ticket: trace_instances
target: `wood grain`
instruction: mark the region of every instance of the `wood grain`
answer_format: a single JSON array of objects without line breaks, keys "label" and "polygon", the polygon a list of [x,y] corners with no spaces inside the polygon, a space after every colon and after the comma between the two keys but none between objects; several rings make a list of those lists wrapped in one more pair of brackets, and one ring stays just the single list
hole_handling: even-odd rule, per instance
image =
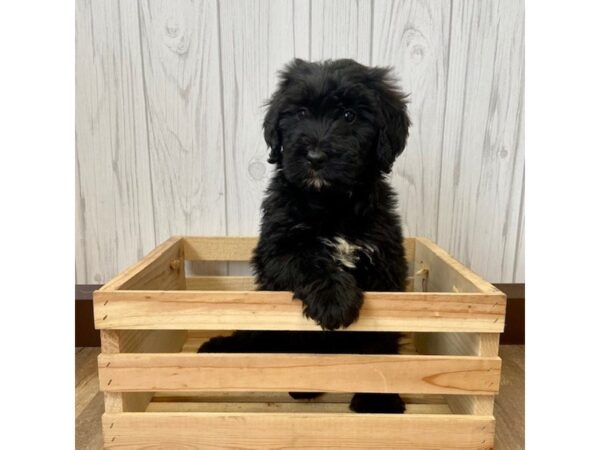
[{"label": "wood grain", "polygon": [[[183,240],[184,256],[186,260],[195,261],[250,261],[251,258],[258,241],[258,237],[254,236],[250,236],[246,237],[242,236],[229,237],[223,236],[184,236]],[[409,237],[405,237],[403,242],[406,258],[410,264],[413,262],[415,253],[415,238]],[[430,241],[426,241],[424,245],[431,245]]]},{"label": "wood grain", "polygon": [[398,211],[401,215],[405,234],[435,238],[437,233],[437,213],[439,206],[440,177],[443,146],[445,102],[446,97],[447,61],[451,50],[449,38],[451,1],[431,1],[409,0],[405,1],[373,1],[373,12],[372,65],[392,66],[403,89],[409,96],[408,112],[413,123],[404,153],[397,160],[392,171],[391,182],[398,194]]},{"label": "wood grain", "polygon": [[256,236],[252,237],[243,237],[239,236],[233,237],[212,237],[186,236],[183,241],[185,259],[193,261],[250,261],[253,251],[257,244],[258,239]]},{"label": "wood grain", "polygon": [[[193,392],[157,392],[151,402],[166,402],[170,403],[181,402],[191,402],[214,403],[220,402],[237,403],[293,403],[304,402],[317,404],[324,403],[350,403],[353,393],[325,393],[318,397],[310,400],[302,399],[297,400],[292,398],[287,392],[232,392],[204,393]],[[406,404],[417,404],[440,405],[445,404],[444,396],[440,395],[403,394],[402,397]]]},{"label": "wood grain", "polygon": [[256,286],[254,277],[248,276],[197,276],[186,278],[186,288],[189,290],[223,290],[246,291],[255,290]]},{"label": "wood grain", "polygon": [[295,56],[307,58],[309,45],[308,2],[296,1],[279,1],[237,0],[219,3],[220,43],[220,54],[223,112],[222,120],[228,124],[224,129],[224,146],[226,169],[227,228],[223,234],[234,235],[256,235],[258,231],[260,205],[272,168],[267,163],[267,147],[263,139],[262,124],[265,102],[275,89],[278,71]]},{"label": "wood grain", "polygon": [[83,0],[76,2],[76,239],[76,278],[78,283],[103,283],[137,260],[156,245],[150,169],[148,157],[146,110],[137,7],[135,2]]},{"label": "wood grain", "polygon": [[[102,353],[98,357],[129,352],[151,353],[156,352],[176,352],[180,351],[187,336],[187,332],[178,330],[173,331],[153,330],[138,331],[134,330],[101,330]],[[135,393],[105,392],[104,399],[105,411],[111,413],[132,412],[145,410],[153,395],[152,391]]]},{"label": "wood grain", "polygon": [[99,291],[110,291],[116,289],[169,289],[176,290],[185,288],[185,277],[183,263],[183,250],[181,238],[177,237],[173,237],[168,239],[149,253],[139,261],[120,273],[99,289]]},{"label": "wood grain", "polygon": [[[283,330],[321,330],[314,322],[304,317],[301,311],[301,301],[293,300],[290,292],[240,291],[97,291],[94,296],[95,325],[97,329],[171,329],[230,330],[241,329],[258,330],[262,329]],[[505,296],[495,294],[419,293],[366,292],[359,320],[348,327],[347,331],[432,331],[501,332],[504,326]]]},{"label": "wood grain", "polygon": [[501,449],[520,450],[525,448],[525,345],[504,345],[499,348],[503,363],[500,392],[496,399],[494,410],[497,428],[495,449]]},{"label": "wood grain", "polygon": [[218,4],[216,0],[193,2],[182,0],[139,1],[140,16],[141,62],[143,66],[144,96],[147,105],[148,139],[149,145],[146,157],[150,161],[152,177],[152,197],[154,205],[154,223],[157,242],[177,234],[220,234],[226,227],[223,129],[221,93],[220,89]]},{"label": "wood grain", "polygon": [[[267,151],[261,128],[265,101],[275,89],[277,71],[295,56],[310,59],[351,57],[367,64],[393,66],[410,98],[409,110],[413,124],[405,153],[398,159],[390,179],[399,196],[398,209],[407,235],[421,235],[438,242],[469,267],[493,282],[524,282],[524,224],[523,191],[524,169],[523,110],[523,1],[384,0],[243,0],[194,2],[161,0],[128,2],[80,0],[76,8],[76,209],[76,279],[78,284],[103,283],[172,234],[245,235],[257,234],[260,216],[259,205],[272,168],[266,163]],[[210,274],[249,275],[246,263],[212,263]]]},{"label": "wood grain", "polygon": [[310,59],[314,61],[341,58],[351,58],[365,65],[370,65],[371,51],[372,2],[368,0],[358,0],[350,2],[345,0],[311,0],[310,29]]},{"label": "wood grain", "polygon": [[[478,292],[494,294],[506,297],[503,293],[490,283],[466,267],[454,258],[446,251],[430,240],[425,238],[416,238],[415,249],[415,269],[425,268],[427,272],[426,292]],[[414,290],[421,290],[424,286],[422,283]]]},{"label": "wood grain", "polygon": [[237,413],[128,413],[124,414],[106,414],[102,417],[105,448],[132,449],[147,446],[150,441],[158,448],[233,448],[250,449],[273,448],[299,449],[334,448],[421,450],[446,449],[489,449],[493,445],[494,429],[494,419],[490,417],[439,415],[423,415],[415,416],[367,414],[355,415],[339,414]]},{"label": "wood grain", "polygon": [[443,155],[440,177],[440,193],[437,242],[469,267],[494,282],[517,281],[515,271],[515,256],[517,251],[523,184],[524,157],[522,120],[523,106],[523,1],[486,1],[470,0],[453,3],[450,36],[452,46],[449,54],[446,107],[444,124]]},{"label": "wood grain", "polygon": [[118,354],[101,354],[98,359],[100,390],[108,392],[187,391],[255,391],[268,392],[272,391],[378,392],[394,393],[494,395],[498,391],[500,373],[500,359],[496,357],[485,358],[450,356],[363,355],[247,354],[159,354],[122,353]]},{"label": "wood grain", "polygon": [[[494,357],[498,355],[499,343],[499,333],[416,333],[414,337],[416,349],[420,354],[437,355],[468,355],[486,357]],[[445,398],[453,413],[460,414],[493,415],[494,399],[484,396],[474,395],[462,396],[450,395]]]},{"label": "wood grain", "polygon": [[[496,428],[494,450],[522,450],[524,446],[524,346],[520,345],[500,346],[500,352],[503,362],[500,393],[496,398],[494,411],[496,419]],[[91,392],[84,387],[91,383],[97,384],[96,358],[100,350],[97,346],[89,349],[89,353],[82,353],[85,349],[76,349],[75,362],[77,373],[86,373],[85,365],[89,366],[92,379],[83,386],[78,384],[76,390],[77,403],[81,405],[81,412],[76,418],[76,445],[78,449],[95,450],[102,447],[101,419],[104,409],[100,392],[91,397]],[[287,393],[234,393],[226,394],[156,393],[148,407],[152,409],[157,402],[199,401],[206,402],[283,402],[296,403]],[[442,396],[430,396],[402,395],[410,411],[411,406],[430,404],[442,405],[444,401]],[[338,403],[350,403],[351,394],[326,394],[313,402]],[[82,397],[91,398],[86,404]]]},{"label": "wood grain", "polygon": [[[296,402],[284,402],[280,403],[268,402],[197,402],[191,401],[181,402],[178,401],[174,402],[151,402],[145,412],[256,412],[271,413],[275,412],[280,413],[343,413],[352,414],[348,403]],[[452,412],[447,404],[407,404],[405,414],[451,414]]]}]

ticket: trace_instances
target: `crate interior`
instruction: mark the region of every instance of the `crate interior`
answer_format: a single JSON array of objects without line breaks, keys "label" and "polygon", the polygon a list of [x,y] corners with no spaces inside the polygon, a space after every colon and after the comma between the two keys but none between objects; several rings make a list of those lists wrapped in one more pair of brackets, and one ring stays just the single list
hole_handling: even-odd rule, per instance
[{"label": "crate interior", "polygon": [[[344,413],[355,414],[348,408],[353,394],[347,393],[326,393],[317,398],[308,400],[298,400],[294,399],[284,392],[245,392],[241,393],[231,392],[216,393],[180,392],[155,392],[146,408],[145,412],[285,412],[308,413]],[[448,404],[448,396],[440,395],[429,395],[403,394],[402,397],[406,404],[406,414],[454,414]],[[181,353],[196,353],[201,345],[213,336],[227,336],[232,332],[226,331],[193,331],[187,331],[187,336],[182,346]],[[404,333],[400,339],[400,354],[409,355],[419,354],[416,349],[413,340],[413,333]]]}]

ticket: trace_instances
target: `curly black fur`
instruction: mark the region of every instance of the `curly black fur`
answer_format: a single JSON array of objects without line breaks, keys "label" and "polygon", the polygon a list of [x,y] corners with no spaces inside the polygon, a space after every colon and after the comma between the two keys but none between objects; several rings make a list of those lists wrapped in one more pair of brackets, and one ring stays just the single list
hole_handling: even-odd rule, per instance
[{"label": "curly black fur", "polygon": [[[384,175],[390,172],[394,160],[404,149],[410,123],[406,110],[405,95],[396,87],[388,68],[367,67],[348,59],[313,63],[295,59],[281,72],[279,86],[271,98],[263,126],[265,139],[270,149],[269,161],[277,166],[262,205],[263,216],[259,241],[252,262],[259,290],[290,290],[303,305],[304,314],[315,321],[326,331],[348,326],[358,319],[363,301],[363,291],[403,291],[407,272],[399,217],[395,212],[395,197]],[[232,337],[212,339],[200,351],[306,352],[327,353],[398,353],[398,335],[394,333],[325,332],[237,332]],[[356,394],[350,408],[362,412],[404,412],[404,405],[396,394]],[[307,398],[307,394],[296,393],[295,397]]]}]

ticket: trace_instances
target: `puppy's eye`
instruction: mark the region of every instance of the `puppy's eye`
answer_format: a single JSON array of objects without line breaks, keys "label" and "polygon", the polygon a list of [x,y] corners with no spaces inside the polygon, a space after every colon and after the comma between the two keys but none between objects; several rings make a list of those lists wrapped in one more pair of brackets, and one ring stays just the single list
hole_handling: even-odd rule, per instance
[{"label": "puppy's eye", "polygon": [[344,120],[349,123],[350,123],[354,122],[356,118],[356,114],[351,110],[345,110],[344,113]]},{"label": "puppy's eye", "polygon": [[308,115],[308,110],[305,108],[301,108],[297,111],[296,115],[297,114],[298,119],[303,119],[307,117]]}]

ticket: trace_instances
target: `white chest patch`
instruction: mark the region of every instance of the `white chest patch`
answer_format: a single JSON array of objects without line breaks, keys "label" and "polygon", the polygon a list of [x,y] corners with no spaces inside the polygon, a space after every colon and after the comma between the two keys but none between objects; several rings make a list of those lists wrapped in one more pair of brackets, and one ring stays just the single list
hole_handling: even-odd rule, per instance
[{"label": "white chest patch", "polygon": [[371,262],[372,260],[372,256],[375,250],[374,247],[368,244],[359,242],[353,243],[340,236],[335,236],[332,240],[328,239],[322,239],[323,243],[332,250],[332,258],[339,264],[347,268],[356,268],[356,264],[360,258],[360,253],[362,253],[368,257]]}]

